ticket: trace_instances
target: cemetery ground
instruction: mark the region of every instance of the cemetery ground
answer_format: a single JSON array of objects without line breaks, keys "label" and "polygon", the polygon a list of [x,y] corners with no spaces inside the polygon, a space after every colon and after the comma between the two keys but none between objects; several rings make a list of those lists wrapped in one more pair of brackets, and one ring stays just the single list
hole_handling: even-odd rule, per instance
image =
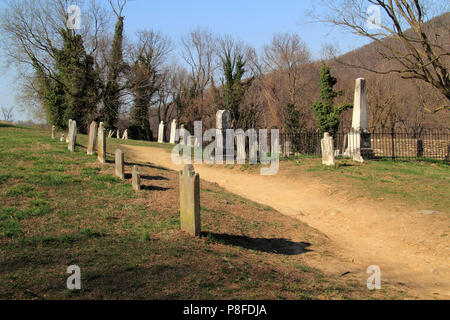
[{"label": "cemetery ground", "polygon": [[[401,222],[411,233],[405,244],[418,236],[425,248],[417,254],[417,261],[436,264],[435,270],[424,275],[414,268],[400,282],[396,276],[385,280],[384,261],[373,260],[371,264],[380,263],[383,281],[382,290],[370,291],[366,288],[366,256],[357,253],[366,242],[363,236],[352,246],[342,248],[351,238],[335,241],[336,234],[346,221],[348,225],[343,231],[354,237],[351,220],[345,215],[354,213],[321,206],[311,200],[320,193],[328,206],[336,206],[337,199],[348,201],[364,200],[363,207],[382,202],[393,206],[392,215],[402,215],[403,196],[379,189],[380,193],[368,196],[365,188],[375,188],[379,184],[377,172],[384,166],[395,168],[397,164],[384,163],[364,164],[372,172],[373,178],[359,166],[344,162],[337,169],[321,169],[316,160],[283,162],[279,176],[268,179],[266,192],[256,196],[262,178],[248,166],[221,167],[195,166],[201,177],[220,183],[201,181],[201,215],[203,236],[195,239],[179,231],[178,174],[169,159],[172,146],[152,143],[108,139],[108,164],[99,164],[96,156],[87,156],[85,148],[87,137],[80,135],[75,154],[68,152],[66,143],[50,139],[49,131],[0,125],[0,299],[250,299],[344,299],[445,298],[448,263],[448,201],[449,179],[448,167],[440,164],[412,164],[400,164],[400,170],[384,174],[382,179],[415,181],[426,193],[420,197],[414,187],[406,188],[408,208],[416,206],[440,210],[440,214],[414,217],[412,228],[405,221],[408,217],[392,221],[390,228],[397,228]],[[66,290],[66,268],[74,264],[81,267],[82,288],[79,292]],[[126,182],[114,177],[113,151],[119,146],[125,151]],[[308,189],[310,201],[289,199],[289,185],[279,185],[282,178],[301,183],[295,187],[299,190]],[[137,193],[131,189],[131,164],[140,164],[143,190]],[[318,222],[327,217],[336,225],[334,233]],[[327,180],[328,195],[324,195],[320,178]],[[383,244],[379,241],[371,245],[375,255]],[[380,215],[384,211],[375,205],[373,212]],[[379,231],[384,221],[373,226],[375,231]],[[426,287],[422,281],[431,278],[432,282]],[[426,196],[434,190],[436,199]],[[301,208],[296,207],[296,201],[303,201]],[[272,191],[274,184],[280,187],[277,192]],[[261,199],[260,204],[247,199]],[[400,249],[394,242],[392,250]],[[247,188],[241,186],[253,181]],[[355,212],[365,217],[365,212]],[[362,225],[361,234],[367,229]],[[424,238],[422,232],[430,232]],[[412,278],[420,281],[408,282]],[[234,188],[234,194],[227,191]]]},{"label": "cemetery ground", "polygon": [[[382,271],[383,279],[407,288],[408,293],[416,297],[446,299],[450,298],[449,212],[450,196],[450,171],[447,163],[437,162],[367,161],[361,164],[349,160],[339,159],[336,166],[331,168],[322,166],[321,159],[301,158],[292,158],[281,161],[279,173],[274,176],[260,177],[260,166],[238,165],[195,165],[195,169],[205,180],[217,183],[228,191],[273,208],[283,214],[294,218],[324,233],[335,247],[329,250],[351,264],[345,266],[346,270],[357,275],[371,265],[378,265]],[[174,169],[180,168],[171,162],[169,152],[173,146],[141,142],[135,142],[122,148],[130,156],[141,161],[148,161]],[[334,274],[342,274],[342,266],[335,264],[321,264],[320,268]],[[129,143],[117,140],[120,144]]]}]

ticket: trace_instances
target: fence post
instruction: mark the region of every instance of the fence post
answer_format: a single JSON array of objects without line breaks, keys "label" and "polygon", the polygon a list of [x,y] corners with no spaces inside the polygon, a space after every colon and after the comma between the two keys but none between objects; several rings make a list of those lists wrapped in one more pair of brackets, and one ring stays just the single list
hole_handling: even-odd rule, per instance
[{"label": "fence post", "polygon": [[392,160],[395,161],[395,144],[394,140],[395,134],[394,128],[391,128],[391,138],[392,154]]}]

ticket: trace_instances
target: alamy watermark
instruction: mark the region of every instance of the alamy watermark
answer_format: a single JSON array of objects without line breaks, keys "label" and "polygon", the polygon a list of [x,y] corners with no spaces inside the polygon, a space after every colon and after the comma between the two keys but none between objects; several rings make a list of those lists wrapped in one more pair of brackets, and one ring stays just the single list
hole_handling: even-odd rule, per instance
[{"label": "alamy watermark", "polygon": [[68,278],[66,284],[68,289],[71,290],[80,290],[81,288],[81,270],[79,266],[75,265],[70,265],[67,269],[66,273],[71,274]]},{"label": "alamy watermark", "polygon": [[380,290],[381,288],[381,271],[380,267],[375,265],[370,265],[367,269],[366,273],[371,275],[367,280],[367,288],[370,290]]},{"label": "alamy watermark", "polygon": [[[176,141],[180,141],[172,150],[171,158],[174,164],[192,164],[192,147],[194,151],[193,164],[205,164],[235,164],[235,140],[238,140],[237,145],[238,151],[236,159],[237,164],[246,164],[246,142],[248,139],[248,162],[253,165],[259,162],[264,165],[271,165],[260,169],[261,175],[274,175],[278,173],[279,167],[279,129],[272,129],[270,132],[270,151],[269,153],[268,140],[269,137],[267,129],[250,129],[245,132],[241,129],[212,129],[206,130],[202,135],[202,122],[197,120],[194,124],[194,133],[193,137],[187,129],[176,129]],[[203,142],[211,142],[210,144],[203,149]]]},{"label": "alamy watermark", "polygon": [[81,10],[79,6],[75,5],[70,5],[67,9],[68,18],[66,24],[68,29],[75,30],[81,29]]},{"label": "alamy watermark", "polygon": [[367,8],[367,9],[366,13],[368,17],[366,21],[366,25],[368,30],[374,30],[381,29],[381,10],[380,6],[376,5],[372,5]]}]

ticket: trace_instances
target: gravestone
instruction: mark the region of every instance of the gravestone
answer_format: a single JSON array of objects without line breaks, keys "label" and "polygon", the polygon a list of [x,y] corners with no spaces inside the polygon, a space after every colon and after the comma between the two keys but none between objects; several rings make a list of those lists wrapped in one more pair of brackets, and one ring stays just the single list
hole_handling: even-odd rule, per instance
[{"label": "gravestone", "polygon": [[112,138],[112,137],[114,133],[114,131],[110,130],[109,130],[108,134],[108,138]]},{"label": "gravestone", "polygon": [[193,146],[194,148],[195,138],[195,137],[191,135],[192,136],[188,136],[187,139],[187,145],[192,148]]},{"label": "gravestone", "polygon": [[291,145],[291,144],[290,140],[285,139],[285,141],[283,143],[283,150],[282,154],[284,157],[288,157],[292,156]]},{"label": "gravestone", "polygon": [[170,142],[171,144],[175,144],[176,138],[176,133],[177,121],[175,118],[172,122],[171,126],[170,137]]},{"label": "gravestone", "polygon": [[194,137],[194,147],[196,148],[200,148],[202,147],[198,138],[196,137]]},{"label": "gravestone", "polygon": [[322,164],[325,165],[330,166],[334,166],[335,164],[334,142],[334,140],[332,136],[331,137],[327,131],[325,134],[324,132],[324,137],[321,141],[322,160]]},{"label": "gravestone", "polygon": [[51,139],[55,139],[55,129],[56,129],[54,125],[52,125],[51,132]]},{"label": "gravestone", "polygon": [[237,159],[237,163],[240,164],[244,164],[246,159],[246,148],[245,141],[246,143],[246,138],[245,134],[241,131],[236,134],[236,139]]},{"label": "gravestone", "polygon": [[354,161],[363,162],[363,157],[369,157],[373,155],[373,151],[371,149],[371,136],[368,130],[367,111],[366,81],[364,78],[363,78],[356,79],[354,98],[352,125],[352,129],[348,136],[348,148],[346,152],[347,156],[352,156]]},{"label": "gravestone", "polygon": [[116,149],[115,154],[115,175],[121,179],[123,180],[125,179],[124,168],[124,154],[122,150],[120,149]]},{"label": "gravestone", "polygon": [[[227,153],[234,156],[234,150],[227,150],[226,145],[226,130],[231,128],[231,113],[227,110],[219,110],[216,114],[216,161],[220,162],[223,161],[224,157]],[[222,153],[218,152],[222,149]]]},{"label": "gravestone", "polygon": [[68,129],[68,133],[66,139],[66,143],[69,143],[69,139],[72,126],[72,121],[74,120],[70,119],[69,120]]},{"label": "gravestone", "polygon": [[194,236],[200,236],[201,232],[200,211],[200,184],[199,175],[195,173],[193,165],[185,165],[183,170],[179,172],[180,184],[179,186],[180,190],[180,218],[181,230],[186,232]]},{"label": "gravestone", "polygon": [[158,143],[164,143],[164,123],[162,120],[159,125],[158,132]]},{"label": "gravestone", "polygon": [[89,155],[93,155],[97,136],[98,126],[97,122],[93,121],[90,126],[89,131],[88,143],[87,150],[87,154]]},{"label": "gravestone", "polygon": [[120,139],[120,130],[118,129],[116,133],[116,138],[119,139]]},{"label": "gravestone", "polygon": [[255,135],[254,139],[248,139],[250,140],[249,151],[249,160],[250,164],[256,164],[258,160],[258,151],[259,147],[257,138],[255,133]]},{"label": "gravestone", "polygon": [[139,191],[141,190],[140,179],[140,174],[138,170],[138,166],[136,165],[134,165],[132,169],[132,186],[135,191]]},{"label": "gravestone", "polygon": [[97,142],[97,149],[98,159],[100,163],[106,163],[106,134],[103,122],[100,122],[98,129]]},{"label": "gravestone", "polygon": [[123,140],[128,140],[128,133],[127,128],[124,132],[123,136],[122,137]]},{"label": "gravestone", "polygon": [[65,137],[63,133],[62,135],[61,133],[60,142],[64,142],[65,141]]},{"label": "gravestone", "polygon": [[68,149],[72,152],[76,151],[75,150],[76,141],[77,129],[76,122],[74,119],[71,124],[71,128],[69,131],[70,134],[69,141]]},{"label": "gravestone", "polygon": [[185,145],[187,142],[187,129],[186,131],[183,124],[182,124],[179,131],[179,144],[181,145]]}]

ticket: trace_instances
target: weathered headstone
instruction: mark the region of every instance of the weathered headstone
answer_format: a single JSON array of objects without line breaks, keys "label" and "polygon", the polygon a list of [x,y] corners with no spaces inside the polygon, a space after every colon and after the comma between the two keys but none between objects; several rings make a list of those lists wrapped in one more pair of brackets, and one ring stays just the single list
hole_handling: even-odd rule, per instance
[{"label": "weathered headstone", "polygon": [[65,141],[65,137],[63,133],[62,135],[61,133],[60,142],[64,142]]},{"label": "weathered headstone", "polygon": [[51,139],[55,139],[55,131],[56,129],[54,125],[52,125],[51,132]]},{"label": "weathered headstone", "polygon": [[71,152],[74,152],[75,151],[76,141],[77,129],[77,125],[75,120],[73,120],[71,126],[71,130],[69,130],[70,135],[69,139],[69,143],[68,148]]},{"label": "weathered headstone", "polygon": [[114,131],[110,130],[109,130],[108,134],[108,138],[112,138],[112,137],[114,133]]},{"label": "weathered headstone", "polygon": [[106,134],[103,122],[100,122],[98,129],[97,144],[97,149],[98,159],[100,163],[106,163]]},{"label": "weathered headstone", "polygon": [[201,232],[200,211],[200,184],[199,175],[195,173],[193,165],[185,165],[183,170],[179,173],[180,181],[180,218],[181,230],[187,232],[193,236],[200,236]]},{"label": "weathered headstone", "polygon": [[68,133],[66,139],[66,143],[69,143],[69,139],[72,126],[72,121],[74,120],[70,119],[69,120],[68,129]]},{"label": "weathered headstone", "polygon": [[118,129],[116,133],[116,138],[119,139],[120,139],[120,130]]},{"label": "weathered headstone", "polygon": [[187,144],[187,129],[186,131],[183,124],[182,124],[179,130],[179,143],[180,145],[184,145]]},{"label": "weathered headstone", "polygon": [[135,191],[139,191],[141,190],[140,179],[140,174],[138,170],[138,166],[136,165],[134,165],[132,169],[132,186]]},{"label": "weathered headstone", "polygon": [[257,137],[255,132],[254,135],[255,135],[253,139],[248,139],[250,140],[249,151],[249,160],[250,164],[256,164],[258,160],[258,151],[259,147]]},{"label": "weathered headstone", "polygon": [[170,137],[170,142],[171,144],[175,144],[176,138],[176,133],[177,121],[175,118],[172,122],[171,126]]},{"label": "weathered headstone", "polygon": [[115,175],[121,179],[123,180],[125,179],[124,168],[124,154],[122,150],[120,149],[116,149],[115,154]]},{"label": "weathered headstone", "polygon": [[246,159],[246,145],[245,147],[246,138],[245,134],[242,132],[238,132],[236,135],[236,139],[237,159],[237,163],[240,164],[244,164]]},{"label": "weathered headstone", "polygon": [[325,165],[330,166],[334,166],[335,164],[334,142],[334,140],[332,136],[331,137],[327,131],[324,135],[324,137],[321,141],[322,159],[322,164]]},{"label": "weathered headstone", "polygon": [[97,136],[98,126],[97,122],[93,121],[90,126],[89,130],[89,134],[87,150],[87,154],[89,155],[93,155],[94,153],[95,144]]},{"label": "weathered headstone", "polygon": [[187,137],[187,145],[190,147],[194,147],[195,139],[195,137],[191,135]]},{"label": "weathered headstone", "polygon": [[127,128],[124,132],[124,133],[122,137],[123,140],[128,140],[128,131]]},{"label": "weathered headstone", "polygon": [[[227,150],[226,137],[226,130],[231,128],[231,113],[227,110],[219,110],[216,114],[216,161],[220,162],[223,161],[224,157],[227,153],[234,156],[234,150]],[[218,152],[222,149],[222,153]]]},{"label": "weathered headstone", "polygon": [[285,141],[283,143],[282,154],[284,157],[288,157],[292,156],[291,145],[291,141],[289,139],[285,139]]},{"label": "weathered headstone", "polygon": [[164,143],[164,123],[162,120],[159,125],[158,132],[158,143]]}]

